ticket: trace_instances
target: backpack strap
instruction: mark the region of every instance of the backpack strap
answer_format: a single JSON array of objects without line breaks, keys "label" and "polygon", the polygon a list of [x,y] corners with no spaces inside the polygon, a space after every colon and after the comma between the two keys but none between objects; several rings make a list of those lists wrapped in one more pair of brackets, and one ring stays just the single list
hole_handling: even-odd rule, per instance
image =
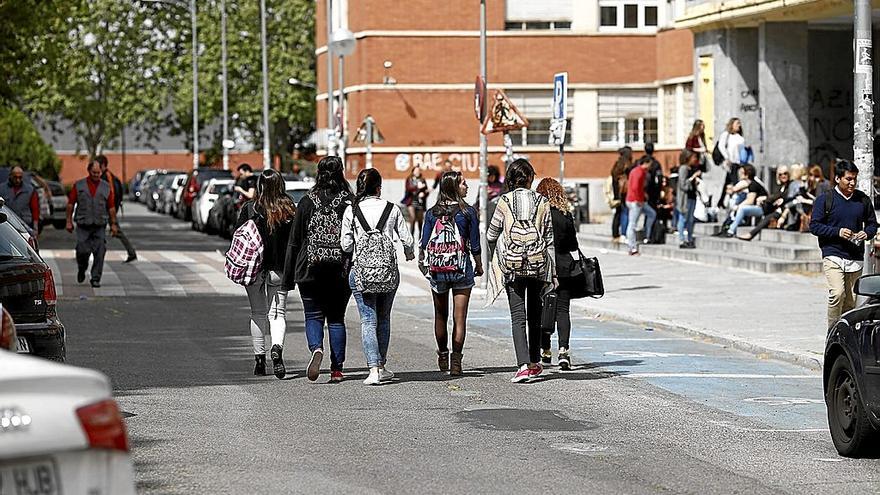
[{"label": "backpack strap", "polygon": [[360,208],[357,204],[353,206],[353,211],[355,216],[364,230],[365,232],[369,232],[371,229]]},{"label": "backpack strap", "polygon": [[827,223],[829,217],[832,209],[833,198],[835,193],[833,189],[827,192],[826,192],[823,209],[823,218],[822,223]]},{"label": "backpack strap", "polygon": [[383,231],[385,226],[394,206],[391,202],[386,202],[386,206],[376,226],[376,230]]}]

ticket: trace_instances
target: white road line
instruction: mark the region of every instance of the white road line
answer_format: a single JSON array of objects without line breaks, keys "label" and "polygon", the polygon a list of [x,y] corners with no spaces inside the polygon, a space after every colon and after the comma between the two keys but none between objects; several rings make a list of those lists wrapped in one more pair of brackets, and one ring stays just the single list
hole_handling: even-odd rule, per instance
[{"label": "white road line", "polygon": [[647,372],[645,373],[637,373],[621,374],[620,377],[633,378],[701,378],[724,379],[812,379],[821,380],[821,375],[785,375],[763,374],[747,374],[725,373],[685,373]]},{"label": "white road line", "polygon": [[158,296],[187,296],[186,292],[182,285],[178,282],[175,276],[162,268],[142,255],[134,264],[134,267],[146,277]]},{"label": "white road line", "polygon": [[63,290],[62,275],[60,267],[57,262],[56,255],[53,250],[43,249],[45,250],[41,250],[40,255],[52,271],[54,281],[56,289],[56,296],[63,296]]},{"label": "white road line", "polygon": [[597,337],[593,338],[589,337],[573,337],[569,340],[576,341],[635,341],[688,341],[693,339],[680,337],[678,338],[637,338],[615,337]]},{"label": "white road line", "polygon": [[[242,295],[243,291],[241,287],[235,284],[226,278],[225,274],[221,273],[206,263],[200,263],[180,251],[169,251],[158,253],[163,257],[171,262],[182,264],[194,272],[207,282],[213,290],[214,294],[235,295]],[[200,288],[189,288],[187,292],[191,293]]]},{"label": "white road line", "polygon": [[118,275],[112,269],[107,256],[105,256],[105,262],[103,268],[101,283],[101,287],[92,289],[96,296],[111,297],[125,296],[126,294],[122,283]]}]

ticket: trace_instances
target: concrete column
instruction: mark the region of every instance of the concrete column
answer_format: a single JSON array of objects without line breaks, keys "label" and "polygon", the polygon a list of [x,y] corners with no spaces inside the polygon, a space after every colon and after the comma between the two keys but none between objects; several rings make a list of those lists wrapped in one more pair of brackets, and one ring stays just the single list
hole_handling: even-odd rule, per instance
[{"label": "concrete column", "polygon": [[573,32],[582,33],[594,33],[598,32],[599,22],[599,11],[598,0],[578,0],[573,2],[572,16],[572,24],[571,28]]},{"label": "concrete column", "polygon": [[572,144],[574,147],[597,148],[599,144],[598,92],[595,90],[575,90],[573,93],[573,111],[574,117],[572,120]]},{"label": "concrete column", "polygon": [[656,89],[657,107],[657,131],[658,129],[657,143],[665,143],[665,137],[667,126],[675,124],[672,122],[667,122],[666,115],[666,107],[671,102],[665,101],[664,94],[664,89],[662,85]]},{"label": "concrete column", "polygon": [[807,163],[809,158],[809,139],[808,50],[808,27],[806,22],[786,22],[782,23],[764,23],[759,28],[759,52],[758,83],[759,100],[764,114],[763,153],[759,154],[760,142],[754,139],[750,140],[756,153],[756,160],[759,165],[773,166],[796,163]]},{"label": "concrete column", "polygon": [[684,87],[681,83],[675,86],[675,120],[676,124],[675,129],[675,144],[679,146],[683,146],[687,139],[687,136],[690,130],[687,125],[684,113]]}]

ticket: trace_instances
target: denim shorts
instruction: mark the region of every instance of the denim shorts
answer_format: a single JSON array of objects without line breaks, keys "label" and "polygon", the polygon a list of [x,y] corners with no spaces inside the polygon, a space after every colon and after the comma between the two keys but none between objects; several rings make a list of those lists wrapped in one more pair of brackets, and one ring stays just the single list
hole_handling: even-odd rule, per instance
[{"label": "denim shorts", "polygon": [[441,274],[430,276],[429,280],[432,291],[439,294],[443,294],[453,290],[460,290],[469,289],[475,286],[474,275],[474,270],[472,261],[469,257],[466,263],[465,274]]}]

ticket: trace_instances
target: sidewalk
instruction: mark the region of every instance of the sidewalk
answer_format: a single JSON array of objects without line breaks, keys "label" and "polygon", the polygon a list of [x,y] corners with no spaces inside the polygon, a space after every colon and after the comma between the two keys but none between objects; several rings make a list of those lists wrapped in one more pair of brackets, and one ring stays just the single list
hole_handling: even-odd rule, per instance
[{"label": "sidewalk", "polygon": [[585,251],[585,255],[598,257],[604,276],[606,295],[601,299],[581,299],[572,304],[580,310],[598,313],[600,317],[623,320],[650,327],[660,327],[705,337],[709,340],[772,358],[784,360],[815,369],[821,368],[826,334],[826,289],[823,277],[788,274],[765,275],[747,271],[643,256],[634,258],[616,251]]}]

